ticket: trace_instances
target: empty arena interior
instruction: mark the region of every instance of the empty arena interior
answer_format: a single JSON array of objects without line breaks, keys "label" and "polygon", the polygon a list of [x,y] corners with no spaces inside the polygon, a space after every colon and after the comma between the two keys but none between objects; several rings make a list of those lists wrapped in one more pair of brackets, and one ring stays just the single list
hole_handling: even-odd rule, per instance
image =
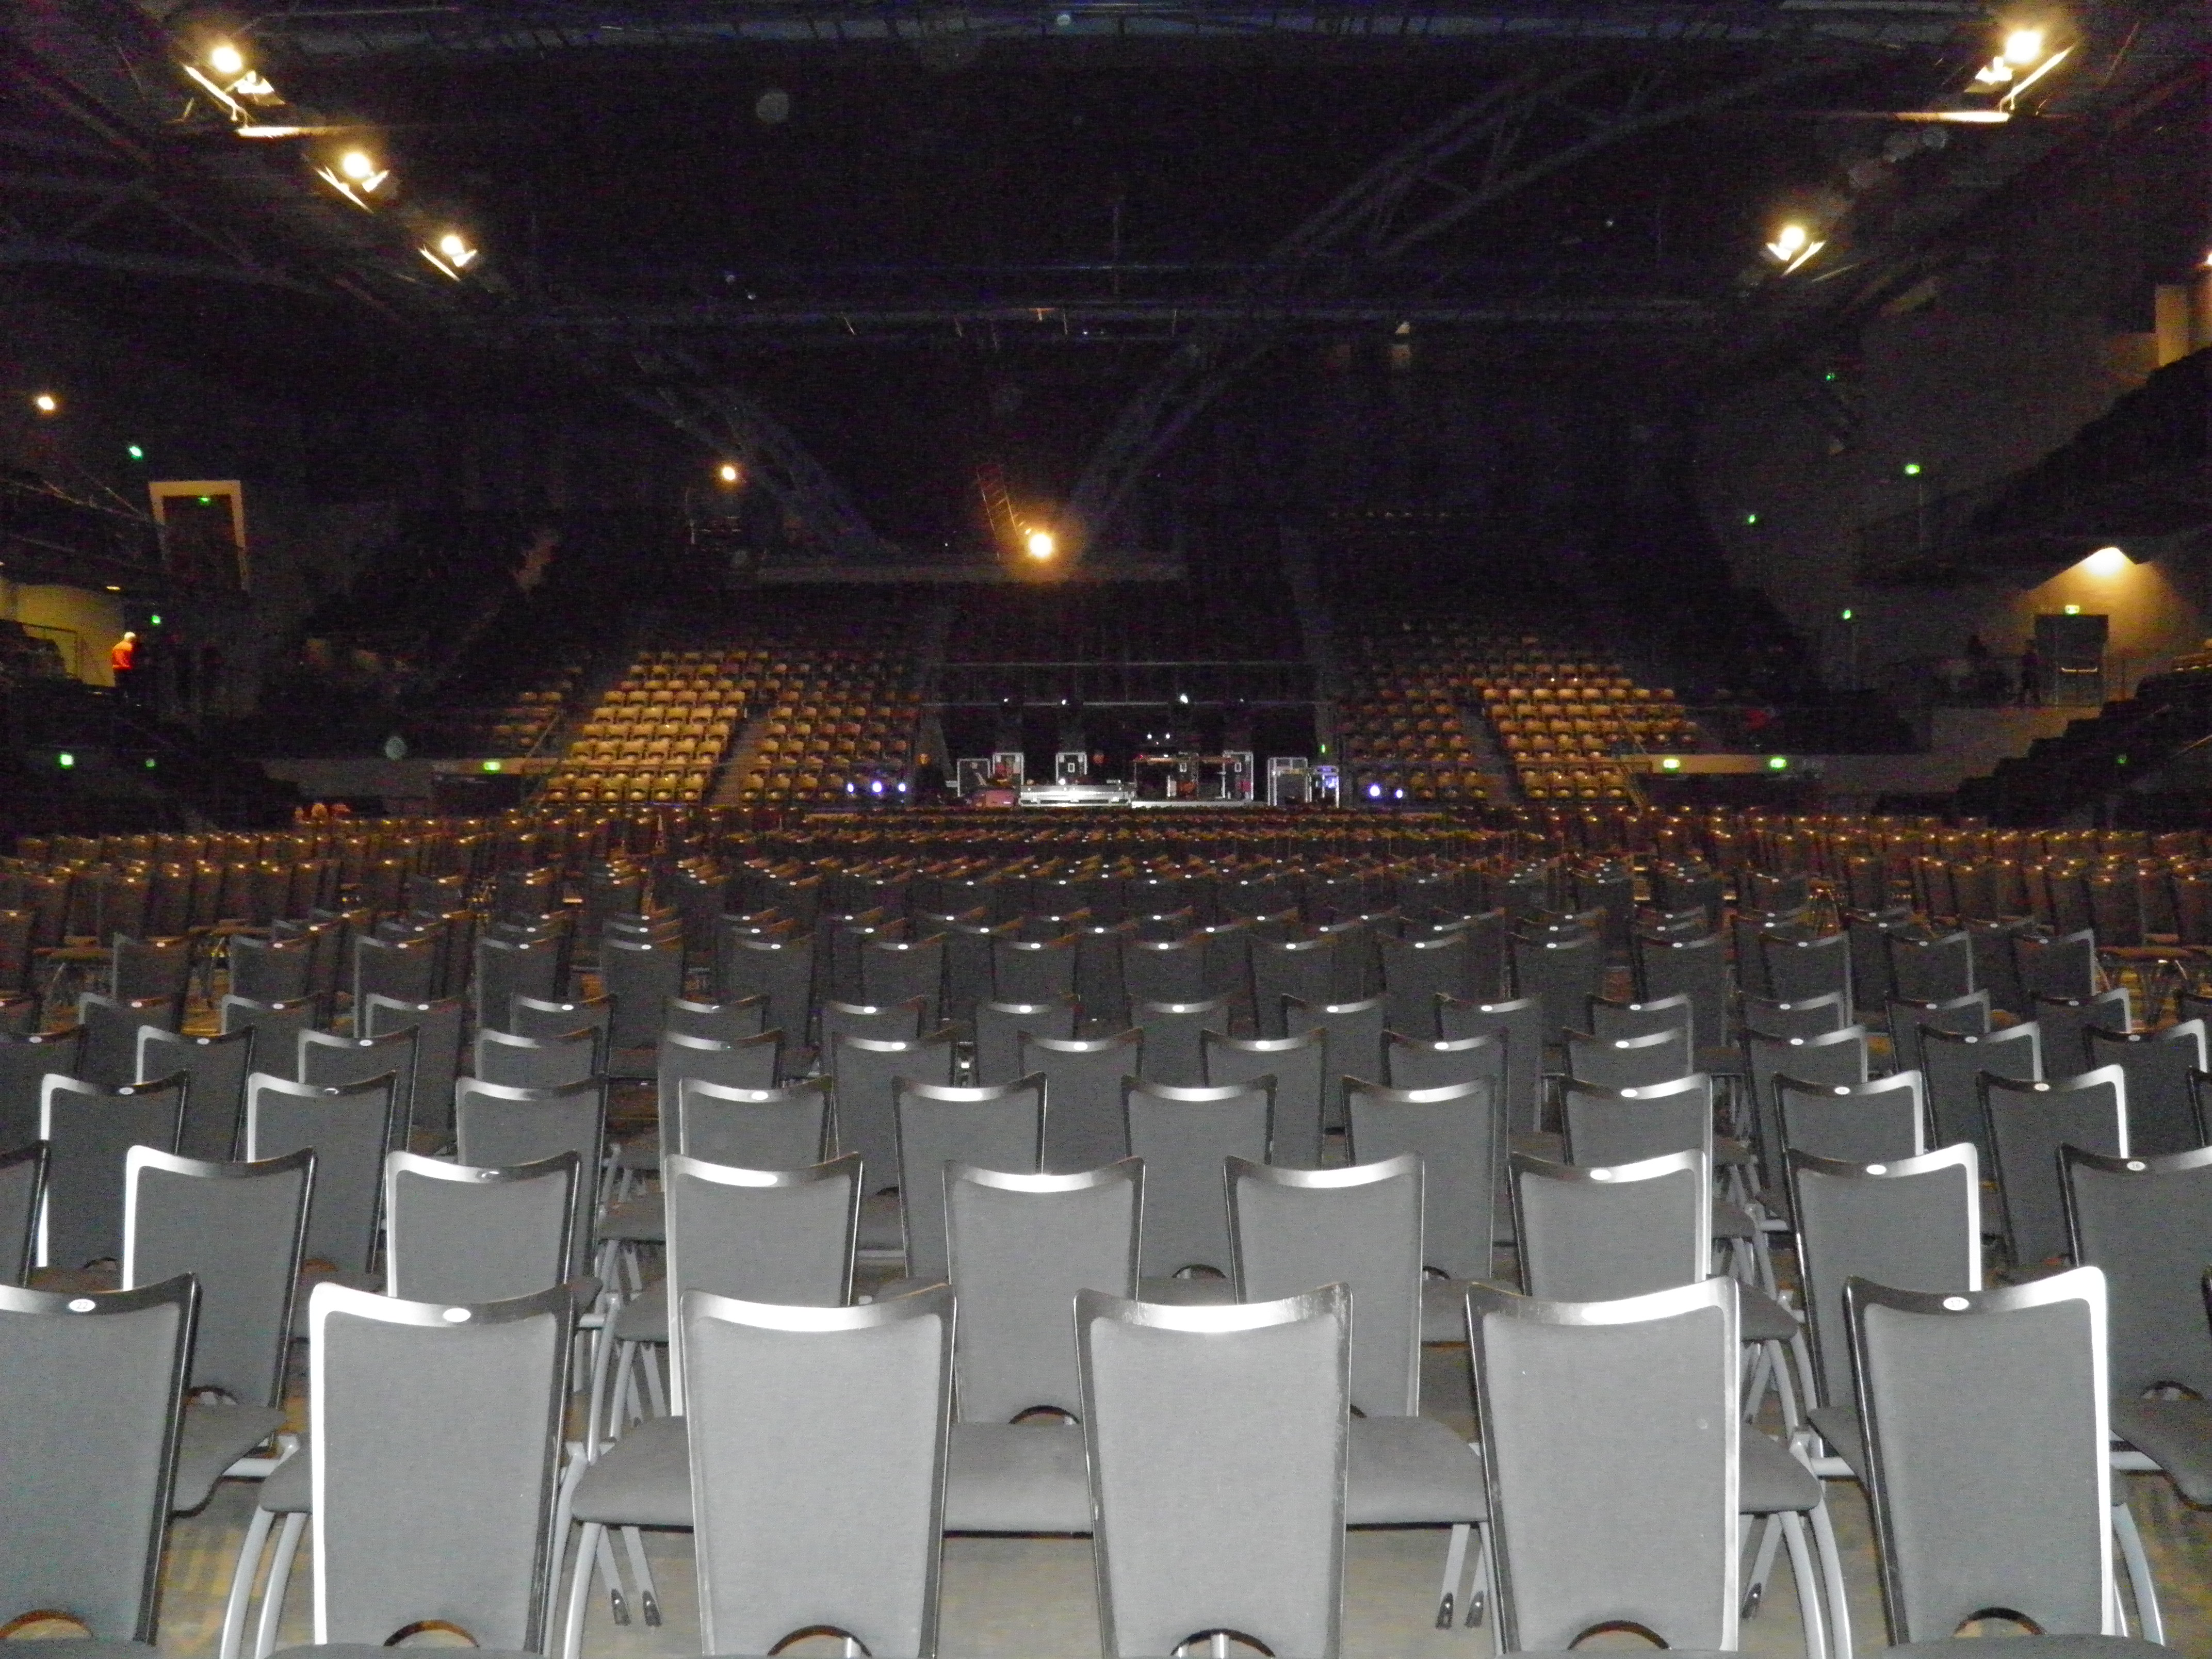
[{"label": "empty arena interior", "polygon": [[426,1644],[544,1655],[1409,1656],[1588,1650],[1929,1656],[1984,1638],[2024,1659],[2212,1650],[2212,398],[2211,25],[2190,0],[1376,0],[1363,4],[983,0],[67,0],[0,21],[0,1638],[224,1658]]}]

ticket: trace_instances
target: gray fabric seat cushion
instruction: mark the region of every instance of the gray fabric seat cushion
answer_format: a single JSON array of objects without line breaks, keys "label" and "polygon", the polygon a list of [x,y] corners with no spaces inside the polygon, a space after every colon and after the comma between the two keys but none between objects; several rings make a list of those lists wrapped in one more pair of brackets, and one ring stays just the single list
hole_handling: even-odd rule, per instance
[{"label": "gray fabric seat cushion", "polygon": [[298,1449],[263,1480],[256,1496],[258,1508],[276,1514],[308,1513],[312,1511],[312,1471],[308,1444],[303,1435]]},{"label": "gray fabric seat cushion", "polygon": [[184,1412],[172,1498],[173,1511],[195,1511],[206,1503],[226,1468],[258,1447],[283,1427],[285,1417],[279,1408],[195,1401]]},{"label": "gray fabric seat cushion", "polygon": [[2212,1402],[2186,1398],[2172,1400],[2117,1399],[2111,1405],[2110,1425],[2112,1431],[2159,1465],[2189,1503],[2202,1507],[2212,1504]]},{"label": "gray fabric seat cushion", "polygon": [[856,1249],[860,1253],[881,1255],[903,1255],[905,1246],[903,1224],[898,1194],[880,1192],[862,1197],[858,1224]]},{"label": "gray fabric seat cushion", "polygon": [[642,1194],[608,1208],[597,1230],[602,1242],[665,1243],[666,1235],[664,1194],[657,1192]]},{"label": "gray fabric seat cushion", "polygon": [[1367,1417],[1351,1419],[1345,1522],[1349,1526],[1405,1524],[1446,1525],[1487,1521],[1487,1491],[1480,1455],[1443,1423],[1426,1417]]},{"label": "gray fabric seat cushion", "polygon": [[607,1446],[576,1483],[573,1513],[576,1522],[690,1529],[693,1522],[686,1419],[679,1417],[660,1417],[639,1422]]},{"label": "gray fabric seat cushion", "polygon": [[1747,1516],[1808,1511],[1820,1504],[1821,1481],[1794,1457],[1785,1447],[1747,1424],[1741,1431],[1739,1512]]},{"label": "gray fabric seat cushion", "polygon": [[1985,1644],[1994,1640],[1996,1646],[1985,1650],[1989,1659],[2000,1656],[2016,1656],[2016,1659],[2171,1659],[2175,1650],[2134,1638],[2097,1636],[2025,1635],[2014,1638],[1948,1638],[1887,1647],[1881,1651],[1886,1656],[1901,1656],[1905,1659],[1984,1659]]},{"label": "gray fabric seat cushion", "polygon": [[1759,1226],[1749,1212],[1741,1206],[1725,1200],[1715,1200],[1712,1208],[1712,1234],[1715,1238],[1723,1240],[1754,1240],[1761,1235]]},{"label": "gray fabric seat cushion", "polygon": [[1016,1424],[956,1423],[951,1428],[944,1525],[948,1532],[1088,1534],[1093,1525],[1084,1432],[1079,1425],[1053,1422]]},{"label": "gray fabric seat cushion", "polygon": [[1832,1452],[1849,1467],[1855,1477],[1864,1480],[1866,1467],[1863,1438],[1856,1409],[1849,1407],[1825,1406],[1812,1407],[1806,1417]]},{"label": "gray fabric seat cushion", "polygon": [[1740,1285],[1741,1339],[1746,1342],[1792,1340],[1802,1328],[1797,1316],[1789,1308],[1756,1285]]},{"label": "gray fabric seat cushion", "polygon": [[665,1280],[650,1285],[621,1308],[615,1318],[613,1334],[617,1341],[665,1344],[670,1340],[666,1285]]}]

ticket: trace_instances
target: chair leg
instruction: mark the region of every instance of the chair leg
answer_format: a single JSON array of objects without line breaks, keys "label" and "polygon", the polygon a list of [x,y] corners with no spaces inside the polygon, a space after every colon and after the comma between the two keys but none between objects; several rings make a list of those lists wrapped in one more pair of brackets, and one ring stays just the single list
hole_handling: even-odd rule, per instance
[{"label": "chair leg", "polygon": [[2130,1509],[2124,1498],[2112,1505],[2112,1522],[2124,1562],[2142,1639],[2163,1646],[2165,1639],[2162,1614],[2152,1572]]},{"label": "chair leg", "polygon": [[1435,1627],[1443,1631],[1453,1628],[1455,1621],[1456,1595],[1464,1571],[1469,1524],[1457,1523],[1451,1527]]},{"label": "chair leg", "polygon": [[1805,1650],[1808,1656],[1831,1652],[1824,1613],[1825,1581],[1815,1571],[1802,1516],[1793,1511],[1780,1516],[1781,1529],[1789,1548],[1803,1630]]},{"label": "chair leg", "polygon": [[662,1623],[656,1588],[642,1543],[642,1528],[633,1526],[621,1528],[626,1553],[629,1558],[634,1580],[638,1586],[641,1611],[646,1626],[657,1627]]},{"label": "chair leg", "polygon": [[275,1516],[257,1505],[240,1548],[226,1602],[219,1647],[219,1659],[240,1659],[240,1650],[248,1605]]},{"label": "chair leg", "polygon": [[1854,1652],[1851,1622],[1841,1553],[1826,1504],[1824,1484],[1822,1499],[1808,1513],[1824,1586],[1832,1650],[1837,1659],[1851,1659]]},{"label": "chair leg", "polygon": [[1474,1583],[1468,1595],[1464,1625],[1471,1629],[1481,1624],[1486,1613],[1492,1581],[1492,1565],[1491,1558],[1492,1537],[1488,1528],[1477,1528],[1474,1540]]},{"label": "chair leg", "polygon": [[584,1619],[605,1528],[599,1523],[586,1522],[579,1536],[570,1586],[567,1613],[562,1634],[562,1659],[580,1659]]},{"label": "chair leg", "polygon": [[308,1516],[304,1511],[286,1514],[263,1595],[254,1650],[254,1659],[268,1659],[276,1649],[291,1573],[301,1538],[306,1530]]},{"label": "chair leg", "polygon": [[1772,1515],[1745,1518],[1747,1526],[1755,1522],[1759,1529],[1757,1551],[1742,1594],[1741,1616],[1747,1619],[1755,1617],[1760,1609],[1781,1539],[1779,1530]]}]

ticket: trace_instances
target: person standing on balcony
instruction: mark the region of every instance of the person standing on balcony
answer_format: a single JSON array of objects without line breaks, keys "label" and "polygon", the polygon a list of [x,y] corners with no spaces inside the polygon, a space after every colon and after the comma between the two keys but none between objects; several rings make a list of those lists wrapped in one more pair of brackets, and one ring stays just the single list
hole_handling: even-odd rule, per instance
[{"label": "person standing on balcony", "polygon": [[136,631],[125,630],[111,648],[110,659],[112,679],[118,701],[128,702],[135,701],[137,645]]}]

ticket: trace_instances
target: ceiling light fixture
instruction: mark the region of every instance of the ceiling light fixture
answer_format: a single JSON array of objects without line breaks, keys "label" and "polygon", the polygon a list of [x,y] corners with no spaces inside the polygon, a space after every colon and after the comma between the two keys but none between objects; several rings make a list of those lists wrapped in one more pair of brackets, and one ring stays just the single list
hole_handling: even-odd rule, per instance
[{"label": "ceiling light fixture", "polygon": [[384,186],[392,177],[390,170],[382,167],[366,149],[353,148],[340,153],[333,167],[320,167],[316,169],[318,176],[349,201],[367,210],[373,208],[368,198]]},{"label": "ceiling light fixture", "polygon": [[1815,237],[1803,223],[1790,222],[1781,226],[1765,248],[1766,254],[1783,268],[1782,274],[1788,275],[1800,268],[1825,246],[1825,240]]},{"label": "ceiling light fixture", "polygon": [[457,280],[480,256],[480,251],[471,246],[465,236],[455,231],[447,231],[433,244],[422,246],[419,251],[427,261],[448,277]]}]

